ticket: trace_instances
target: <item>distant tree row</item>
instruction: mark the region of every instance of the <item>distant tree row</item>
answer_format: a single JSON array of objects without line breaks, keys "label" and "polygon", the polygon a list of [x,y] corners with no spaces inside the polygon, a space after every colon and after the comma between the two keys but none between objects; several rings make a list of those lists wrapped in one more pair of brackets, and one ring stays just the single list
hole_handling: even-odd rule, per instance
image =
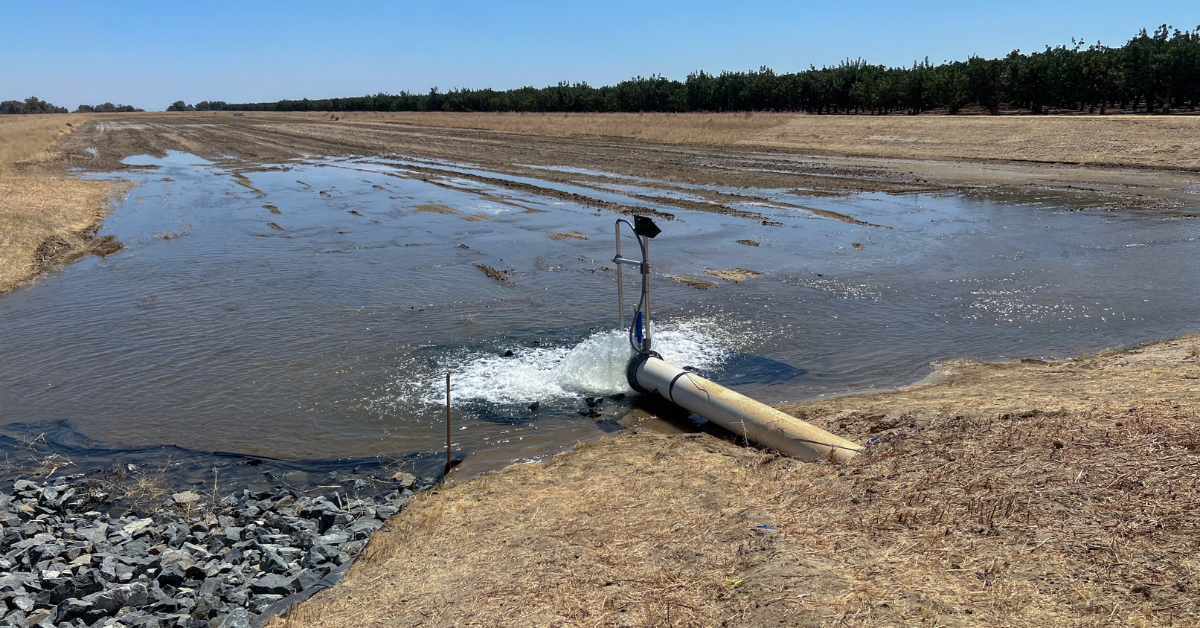
[{"label": "distant tree row", "polygon": [[98,105],[88,105],[82,104],[77,107],[74,113],[102,113],[125,112],[143,112],[145,109],[136,108],[130,105],[115,105],[110,102],[106,102]]},{"label": "distant tree row", "polygon": [[193,106],[183,101],[175,101],[172,105],[168,106],[167,111],[220,111],[228,108],[225,102],[221,101],[203,101]]},{"label": "distant tree row", "polygon": [[68,113],[67,109],[63,107],[58,107],[52,104],[34,97],[30,97],[23,101],[12,100],[0,102],[0,114],[29,114],[52,113]]},{"label": "distant tree row", "polygon": [[[638,77],[611,86],[593,87],[585,83],[563,83],[545,88],[525,87],[511,90],[457,89],[444,93],[435,88],[425,95],[406,92],[359,97],[233,104],[207,103],[210,109],[249,111],[456,111],[561,112],[802,111],[812,113],[918,113],[938,109],[954,115],[972,104],[995,115],[1003,108],[1045,113],[1053,110],[1104,113],[1112,109],[1168,113],[1174,109],[1195,109],[1200,99],[1200,29],[1183,31],[1164,25],[1150,34],[1144,29],[1120,48],[1080,41],[1027,54],[1017,50],[1000,59],[985,59],[980,57],[934,65],[927,60],[905,67],[887,67],[858,60],[780,75],[765,66],[756,71],[709,74],[699,70],[680,82],[660,76]],[[191,108],[180,101],[174,107]]]},{"label": "distant tree row", "polygon": [[[22,102],[15,100],[0,102],[0,114],[29,114],[52,113],[67,113],[68,109],[64,107],[59,107],[35,97],[31,97]],[[74,113],[142,112],[145,110],[128,105],[115,105],[109,101],[99,105],[90,105],[82,104],[77,107]]]}]

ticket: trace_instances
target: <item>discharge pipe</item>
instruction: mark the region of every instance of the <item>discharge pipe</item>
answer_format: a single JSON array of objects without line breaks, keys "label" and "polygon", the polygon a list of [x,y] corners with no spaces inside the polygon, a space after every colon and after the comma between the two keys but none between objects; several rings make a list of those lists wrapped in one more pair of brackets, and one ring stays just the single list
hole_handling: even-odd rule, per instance
[{"label": "discharge pipe", "polygon": [[[618,270],[618,294],[621,324],[624,328],[624,314],[621,265],[637,265],[641,271],[642,283],[641,295],[630,332],[630,342],[636,354],[629,363],[626,372],[628,384],[635,390],[644,394],[656,394],[668,401],[742,436],[747,440],[802,460],[811,461],[832,458],[844,462],[862,449],[859,445],[710,381],[694,373],[665,362],[659,354],[650,350],[649,285],[648,240],[661,232],[650,219],[638,216],[631,225],[626,219],[618,219],[616,224],[617,254],[613,259]],[[623,259],[620,252],[621,222],[632,227],[642,253],[642,260]]]},{"label": "discharge pipe", "polygon": [[778,410],[712,382],[696,374],[675,366],[654,355],[640,353],[629,363],[627,377],[631,387],[640,392],[655,394],[689,411],[715,423],[748,440],[795,458],[808,461],[826,459],[831,456],[840,461],[847,461],[861,449],[858,445]]}]

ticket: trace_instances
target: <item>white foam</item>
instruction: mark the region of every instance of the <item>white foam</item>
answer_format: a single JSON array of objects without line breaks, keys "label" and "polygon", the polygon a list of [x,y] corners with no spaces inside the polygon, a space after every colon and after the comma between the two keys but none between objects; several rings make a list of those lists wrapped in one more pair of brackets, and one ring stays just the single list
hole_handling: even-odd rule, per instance
[{"label": "white foam", "polygon": [[[633,353],[626,333],[621,330],[595,333],[574,346],[518,349],[515,356],[506,358],[493,353],[473,353],[449,359],[442,366],[451,373],[452,400],[458,402],[479,402],[499,404],[526,403],[583,395],[597,396],[631,392],[625,379],[625,368]],[[665,324],[654,334],[654,348],[670,363],[704,369],[718,365],[730,356],[729,337],[708,321],[685,321]],[[444,403],[444,383],[440,380],[422,382],[416,395],[424,404],[435,405]]]}]

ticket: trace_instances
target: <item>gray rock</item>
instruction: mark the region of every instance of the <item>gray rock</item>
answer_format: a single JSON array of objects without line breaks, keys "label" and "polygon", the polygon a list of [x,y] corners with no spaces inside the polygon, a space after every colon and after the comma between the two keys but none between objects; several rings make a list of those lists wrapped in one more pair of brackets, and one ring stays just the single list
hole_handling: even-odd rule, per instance
[{"label": "gray rock", "polygon": [[35,599],[35,606],[40,607],[56,606],[67,599],[75,596],[75,587],[70,581],[66,581],[52,587],[46,588],[36,594]]},{"label": "gray rock", "polygon": [[205,596],[212,596],[217,595],[221,585],[221,578],[215,577],[211,577],[205,579],[198,590],[198,595]]},{"label": "gray rock", "polygon": [[366,540],[358,540],[343,544],[340,548],[340,553],[348,554],[351,558],[356,556],[366,547]]},{"label": "gray rock", "polygon": [[47,560],[52,560],[65,552],[65,546],[59,543],[41,543],[29,549],[29,555],[31,563],[38,563]]},{"label": "gray rock", "polygon": [[232,564],[237,564],[243,562],[245,558],[243,551],[240,549],[235,547],[230,549],[223,557],[224,560]]},{"label": "gray rock", "polygon": [[75,588],[74,594],[79,597],[86,596],[104,589],[105,583],[99,570],[94,569],[90,569],[79,574],[72,578],[71,582]]},{"label": "gray rock", "polygon": [[92,609],[92,604],[76,598],[69,598],[58,604],[54,622],[59,624],[81,618]]},{"label": "gray rock", "polygon": [[187,578],[186,572],[178,565],[176,564],[162,568],[156,579],[163,586],[179,587]]},{"label": "gray rock", "polygon": [[138,583],[124,585],[88,596],[94,608],[110,614],[126,606],[138,607],[146,605],[148,601],[148,589],[144,584]]},{"label": "gray rock", "polygon": [[322,568],[318,567],[303,570],[295,579],[296,587],[299,591],[305,591],[311,588],[321,581],[322,578],[329,572],[329,568]]},{"label": "gray rock", "polygon": [[123,621],[131,628],[163,628],[164,623],[162,619],[154,615],[147,614],[141,615],[135,618],[123,618]]},{"label": "gray rock", "polygon": [[275,603],[284,598],[284,596],[275,594],[263,594],[252,597],[249,602],[249,609],[256,614],[261,613]]},{"label": "gray rock", "polygon": [[382,522],[375,519],[367,519],[365,518],[353,523],[348,529],[354,540],[361,540],[367,538],[382,526]]},{"label": "gray rock", "polygon": [[235,526],[225,527],[222,535],[226,542],[230,545],[242,540],[242,536],[244,528]]},{"label": "gray rock", "polygon": [[283,597],[295,592],[295,580],[286,576],[278,574],[264,574],[250,583],[249,588],[251,592],[259,596],[266,595],[277,595]]},{"label": "gray rock", "polygon": [[229,604],[236,606],[244,606],[247,602],[249,598],[249,592],[247,588],[241,587],[235,587],[226,592],[223,597]]},{"label": "gray rock", "polygon": [[43,608],[34,611],[28,614],[27,621],[30,626],[36,626],[41,624],[44,622],[52,622],[54,618],[56,611],[52,609],[47,609]]},{"label": "gray rock", "polygon": [[28,628],[27,615],[24,611],[17,609],[10,612],[6,615],[3,618],[4,625],[13,627],[14,628]]},{"label": "gray rock", "polygon": [[218,628],[251,628],[249,613],[243,608],[237,608],[224,617],[222,623]]},{"label": "gray rock", "polygon": [[266,550],[260,564],[260,569],[266,572],[276,574],[286,574],[289,570],[289,564],[283,559],[273,550]]},{"label": "gray rock", "polygon": [[316,539],[317,544],[338,546],[348,542],[352,539],[349,534],[342,532],[332,532],[321,536]]},{"label": "gray rock", "polygon": [[194,491],[189,490],[181,492],[172,495],[172,500],[179,505],[186,505],[195,503],[201,501],[201,495],[200,495]]},{"label": "gray rock", "polygon": [[126,534],[133,538],[144,534],[149,533],[150,529],[153,524],[153,520],[149,518],[138,519],[122,527],[122,531]]},{"label": "gray rock", "polygon": [[219,599],[209,596],[199,596],[196,604],[191,613],[191,618],[198,619],[208,620],[216,616],[221,609],[222,605]]}]

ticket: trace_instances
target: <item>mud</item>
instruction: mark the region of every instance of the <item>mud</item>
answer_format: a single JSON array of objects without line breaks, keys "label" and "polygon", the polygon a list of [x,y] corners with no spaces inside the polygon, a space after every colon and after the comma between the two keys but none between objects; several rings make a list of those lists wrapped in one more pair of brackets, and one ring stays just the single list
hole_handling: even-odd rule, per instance
[{"label": "mud", "polygon": [[[486,171],[539,180],[537,184],[456,171],[458,178],[551,197],[619,213],[647,212],[636,204],[607,202],[546,187],[546,183],[586,184],[610,191],[614,186],[649,186],[666,191],[685,191],[711,202],[655,197],[655,201],[685,208],[753,217],[754,212],[731,205],[762,200],[740,192],[740,188],[789,189],[795,194],[824,197],[870,192],[897,194],[1006,190],[1052,192],[1068,198],[1101,197],[1114,206],[1168,208],[1195,201],[1192,177],[1156,171],[1018,162],[961,162],[803,154],[777,146],[769,149],[661,144],[628,139],[585,136],[562,137],[370,122],[335,123],[330,120],[280,116],[128,117],[117,120],[93,120],[60,143],[47,167],[81,168],[93,171],[119,171],[132,168],[121,160],[135,154],[165,155],[167,150],[188,151],[218,162],[236,161],[236,166],[280,164],[300,157],[397,155],[471,163]],[[442,168],[424,165],[410,167],[413,176],[446,174]],[[696,185],[724,187],[728,190],[695,190]]]},{"label": "mud", "polygon": [[588,240],[589,238],[583,234],[576,231],[560,233],[553,233],[548,236],[551,240],[560,241],[565,241],[574,239],[579,240]]},{"label": "mud", "polygon": [[507,282],[510,272],[506,270],[502,271],[486,265],[476,263],[473,265],[486,275],[486,276],[499,282]]},{"label": "mud", "polygon": [[55,269],[93,254],[102,258],[124,249],[124,245],[113,235],[97,236],[99,225],[94,228],[75,234],[70,238],[55,235],[48,238],[39,245],[34,254],[35,263],[38,270],[42,272]]},{"label": "mud", "polygon": [[718,283],[702,279],[688,277],[670,274],[666,274],[665,277],[679,282],[690,287],[701,290],[706,290],[717,286]]},{"label": "mud", "polygon": [[707,275],[735,283],[743,281],[751,277],[762,275],[761,271],[752,270],[741,268],[728,268],[730,269],[718,270],[709,269],[705,271]]}]

